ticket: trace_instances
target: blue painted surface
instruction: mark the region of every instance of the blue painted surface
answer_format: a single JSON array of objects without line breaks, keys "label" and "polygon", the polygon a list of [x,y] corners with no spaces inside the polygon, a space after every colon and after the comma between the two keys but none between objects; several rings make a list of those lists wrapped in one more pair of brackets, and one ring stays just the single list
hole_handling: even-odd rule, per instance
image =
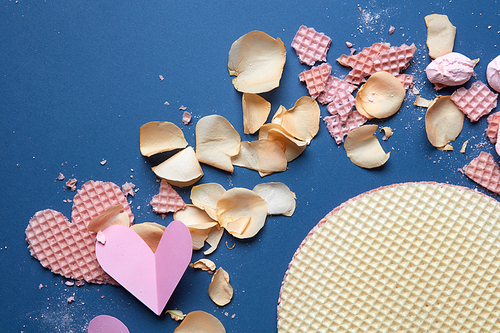
[{"label": "blue painted surface", "polygon": [[[158,317],[120,287],[87,284],[81,288],[64,286],[65,279],[51,273],[30,256],[24,234],[28,221],[38,210],[53,208],[70,218],[73,193],[55,179],[59,173],[78,179],[79,186],[89,180],[112,181],[119,185],[131,180],[139,190],[131,202],[137,223],[149,221],[167,224],[173,218],[156,216],[148,205],[159,186],[151,169],[160,159],[142,157],[139,151],[139,126],[151,120],[173,121],[182,128],[190,145],[195,146],[194,129],[197,119],[210,114],[219,114],[227,118],[239,132],[243,133],[241,94],[234,90],[227,69],[227,55],[232,42],[251,30],[261,30],[284,41],[288,52],[280,87],[262,95],[272,103],[272,114],[281,104],[288,108],[308,92],[296,75],[309,67],[300,64],[290,44],[300,25],[311,26],[333,38],[327,60],[333,67],[333,75],[343,77],[349,72],[334,60],[349,51],[344,42],[352,42],[357,51],[381,40],[395,45],[416,43],[417,51],[406,73],[413,74],[422,97],[431,99],[436,95],[423,71],[430,60],[427,54],[424,16],[433,13],[446,14],[457,28],[454,50],[481,60],[475,69],[477,79],[484,82],[487,63],[500,53],[500,4],[496,1],[428,1],[417,4],[371,1],[347,2],[307,1],[195,2],[151,1],[140,3],[117,1],[94,2],[74,1],[3,1],[0,5],[0,177],[1,190],[0,274],[1,332],[85,332],[89,321],[99,314],[113,315],[125,323],[131,332],[173,332],[178,323],[165,316]],[[289,171],[262,178],[254,171],[237,167],[232,175],[205,165],[201,183],[218,182],[228,189],[236,186],[250,188],[262,182],[281,181],[297,194],[297,210],[291,218],[280,216],[269,217],[264,228],[252,240],[237,240],[226,233],[218,250],[208,257],[229,273],[235,294],[229,306],[218,307],[208,298],[207,291],[211,276],[204,272],[188,270],[166,308],[185,311],[204,310],[217,316],[229,332],[276,332],[276,308],[281,283],[291,257],[306,234],[330,210],[352,197],[380,186],[409,181],[434,181],[466,186],[499,197],[481,189],[457,171],[484,150],[497,156],[484,134],[486,117],[473,124],[466,120],[453,152],[436,151],[427,141],[424,125],[425,110],[412,105],[416,96],[408,92],[401,110],[389,119],[371,122],[393,128],[394,136],[380,144],[392,154],[386,165],[376,170],[364,170],[350,163],[342,146],[337,146],[321,121],[319,134],[300,157],[289,164]],[[187,126],[182,125],[182,104],[193,114],[193,122]],[[188,203],[190,187],[178,191]],[[465,155],[458,151],[465,140],[470,140]],[[243,140],[255,140],[257,136],[241,135]],[[387,34],[391,25],[397,29],[393,35]],[[75,303],[66,303],[69,296],[75,296]],[[195,252],[193,259],[204,257],[202,253]],[[321,115],[327,116],[327,109],[321,106]],[[454,90],[446,89],[441,94],[449,94]]]}]

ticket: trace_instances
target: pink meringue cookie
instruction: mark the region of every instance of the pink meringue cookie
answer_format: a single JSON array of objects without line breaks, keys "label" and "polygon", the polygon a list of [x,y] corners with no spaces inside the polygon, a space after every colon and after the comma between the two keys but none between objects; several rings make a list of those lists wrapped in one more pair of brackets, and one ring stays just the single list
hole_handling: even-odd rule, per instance
[{"label": "pink meringue cookie", "polygon": [[499,55],[490,62],[487,67],[487,72],[486,72],[488,84],[489,84],[491,88],[498,92],[500,92],[500,55]]},{"label": "pink meringue cookie", "polygon": [[473,73],[473,63],[469,58],[459,53],[452,52],[437,58],[428,65],[425,71],[427,75],[428,80],[434,84],[437,90],[445,86],[457,86],[463,84],[469,80]]}]

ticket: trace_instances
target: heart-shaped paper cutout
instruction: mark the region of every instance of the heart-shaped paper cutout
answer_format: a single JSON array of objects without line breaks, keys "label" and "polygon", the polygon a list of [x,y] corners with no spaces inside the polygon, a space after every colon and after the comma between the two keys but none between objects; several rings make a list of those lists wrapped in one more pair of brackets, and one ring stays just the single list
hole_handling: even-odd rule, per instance
[{"label": "heart-shaped paper cutout", "polygon": [[166,228],[154,254],[149,247],[133,230],[122,225],[113,225],[103,231],[105,238],[104,244],[97,242],[96,247],[96,253],[98,261],[103,269],[119,283],[154,312],[159,316],[191,261],[192,249],[192,242],[189,230],[182,222],[173,221]]},{"label": "heart-shaped paper cutout", "polygon": [[38,212],[32,217],[25,232],[31,255],[39,260],[43,267],[48,268],[54,273],[59,274],[65,277],[80,280],[84,280],[90,283],[109,283],[116,284],[109,275],[104,272],[96,259],[95,250],[96,234],[88,232],[85,223],[81,220],[72,223],[60,212],[51,209],[48,209]]},{"label": "heart-shaped paper cutout", "polygon": [[106,315],[100,315],[93,318],[90,322],[88,326],[88,333],[128,333],[130,332],[126,326],[118,319],[112,316]]}]

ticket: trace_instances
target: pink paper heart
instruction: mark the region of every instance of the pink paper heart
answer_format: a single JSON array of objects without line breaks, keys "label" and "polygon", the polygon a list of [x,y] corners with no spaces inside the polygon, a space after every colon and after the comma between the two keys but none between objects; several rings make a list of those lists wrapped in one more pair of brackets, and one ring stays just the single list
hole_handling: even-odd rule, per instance
[{"label": "pink paper heart", "polygon": [[88,333],[129,333],[128,328],[121,321],[114,317],[107,315],[100,315],[93,318],[90,322],[88,326]]},{"label": "pink paper heart", "polygon": [[191,260],[192,250],[192,242],[189,230],[182,222],[173,221],[166,228],[154,254],[147,244],[132,230],[122,225],[113,225],[103,231],[105,238],[104,244],[97,242],[96,247],[97,260],[105,271],[131,293],[159,316],[180,280]]}]

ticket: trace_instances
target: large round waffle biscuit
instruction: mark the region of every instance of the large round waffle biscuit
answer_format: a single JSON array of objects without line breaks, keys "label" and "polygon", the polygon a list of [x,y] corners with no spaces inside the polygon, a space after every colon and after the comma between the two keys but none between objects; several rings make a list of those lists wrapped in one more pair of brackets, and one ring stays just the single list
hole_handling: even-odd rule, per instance
[{"label": "large round waffle biscuit", "polygon": [[500,204],[490,197],[462,187],[430,183],[408,183],[381,188],[361,195],[336,208],[312,230],[296,252],[283,281],[278,310],[278,332],[500,332],[500,326],[500,255]]}]

